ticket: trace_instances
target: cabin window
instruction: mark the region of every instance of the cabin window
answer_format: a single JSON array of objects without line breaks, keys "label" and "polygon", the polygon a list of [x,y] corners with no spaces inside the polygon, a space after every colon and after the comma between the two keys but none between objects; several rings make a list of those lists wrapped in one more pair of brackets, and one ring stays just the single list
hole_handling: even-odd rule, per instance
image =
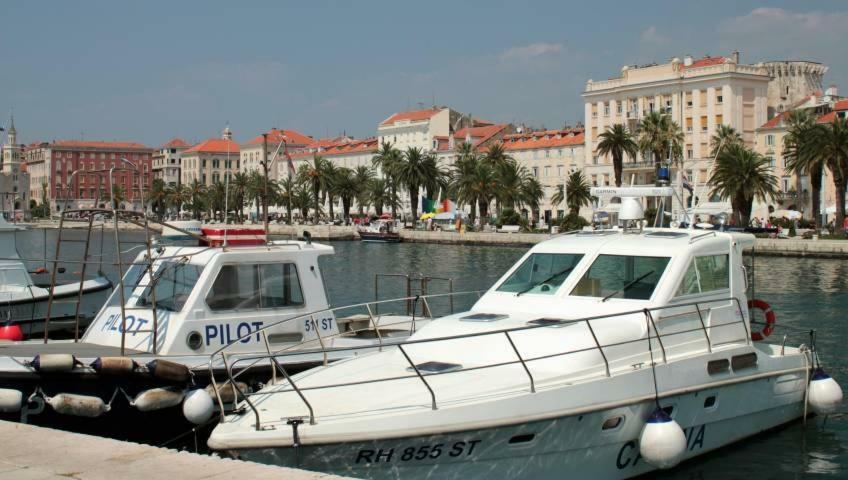
[{"label": "cabin window", "polygon": [[[154,278],[156,309],[177,312],[181,311],[203,270],[203,266],[180,262],[162,262],[156,270]],[[147,286],[141,294],[136,305],[140,307],[152,306],[151,288]],[[143,269],[138,269],[139,281],[143,281],[143,277],[147,276]],[[133,272],[128,272],[127,278],[131,281],[135,281],[129,274]]]},{"label": "cabin window", "polygon": [[563,254],[533,253],[498,287],[497,291],[518,293],[553,294],[569,275],[582,258],[583,254]]},{"label": "cabin window", "polygon": [[271,264],[235,265],[223,265],[206,298],[207,305],[214,311],[231,310],[277,308],[303,305],[304,301],[296,267],[293,263],[275,263]]},{"label": "cabin window", "polygon": [[572,291],[571,295],[578,296],[648,300],[652,295],[670,259],[669,257],[625,256],[619,255],[599,255]]},{"label": "cabin window", "polygon": [[718,255],[702,256],[696,257],[690,262],[680,286],[677,292],[677,296],[705,293],[715,291],[729,289],[729,258],[728,254]]}]

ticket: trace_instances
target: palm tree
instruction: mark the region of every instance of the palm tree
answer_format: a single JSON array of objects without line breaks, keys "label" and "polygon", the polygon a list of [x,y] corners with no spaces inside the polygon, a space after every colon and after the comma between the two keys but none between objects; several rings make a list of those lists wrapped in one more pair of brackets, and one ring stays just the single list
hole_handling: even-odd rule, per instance
[{"label": "palm tree", "polygon": [[719,148],[723,148],[731,145],[744,144],[742,137],[738,131],[729,125],[719,124],[721,125],[716,126],[716,131],[711,140],[711,157],[715,157],[717,155]]},{"label": "palm tree", "polygon": [[520,191],[519,205],[526,205],[532,211],[539,211],[541,201],[544,197],[544,190],[540,182],[536,178],[528,174],[524,176]]},{"label": "palm tree", "polygon": [[679,125],[671,119],[669,115],[664,115],[659,112],[651,112],[642,119],[638,134],[638,144],[639,150],[644,156],[652,155],[657,166],[670,154],[670,160],[674,161],[682,156],[683,133]]},{"label": "palm tree", "polygon": [[305,220],[308,216],[308,212],[313,200],[311,191],[309,186],[305,184],[299,183],[295,185],[293,200],[293,205],[300,210],[302,219]]},{"label": "palm tree", "polygon": [[353,200],[359,192],[359,186],[356,181],[355,172],[349,168],[343,167],[338,169],[335,180],[335,190],[342,201],[343,217],[346,223],[349,222],[350,210]]},{"label": "palm tree", "polygon": [[438,175],[435,162],[428,161],[428,155],[423,152],[421,148],[413,147],[408,147],[394,170],[399,182],[404,185],[409,193],[411,209],[413,220],[417,220],[419,193],[419,186],[425,185]]},{"label": "palm tree", "polygon": [[818,125],[815,137],[815,148],[821,158],[825,159],[827,167],[831,172],[835,189],[836,211],[835,225],[842,227],[846,215],[845,206],[845,193],[848,186],[848,118],[841,118],[835,117],[831,123]]},{"label": "palm tree", "polygon": [[113,185],[111,195],[112,200],[114,205],[117,210],[120,204],[126,199],[126,193],[124,188],[119,185]]},{"label": "palm tree", "polygon": [[326,173],[328,161],[318,154],[313,154],[312,165],[307,161],[298,172],[301,181],[308,182],[311,189],[313,200],[312,206],[316,222],[322,211],[320,197],[322,191],[326,191],[329,184],[329,179]]},{"label": "palm tree", "polygon": [[552,195],[551,200],[552,206],[557,206],[561,204],[565,199],[565,184],[559,184],[554,188],[556,188],[555,193]]},{"label": "palm tree", "polygon": [[783,156],[786,161],[786,170],[800,176],[805,175],[809,177],[811,190],[812,204],[812,215],[814,219],[818,217],[821,211],[820,196],[822,185],[822,174],[826,161],[816,147],[816,139],[820,137],[817,133],[816,119],[805,110],[795,110],[789,113],[787,120],[787,132],[784,138]]},{"label": "palm tree", "polygon": [[591,204],[592,198],[590,191],[590,185],[581,171],[575,170],[569,174],[565,187],[565,200],[571,214],[577,215],[582,206]]},{"label": "palm tree", "polygon": [[243,209],[245,205],[245,201],[248,190],[249,182],[249,177],[245,173],[239,172],[234,174],[230,180],[230,185],[232,197],[232,201],[236,214],[236,219],[238,223],[243,223]]},{"label": "palm tree", "polygon": [[296,184],[291,176],[286,176],[278,182],[279,198],[280,202],[285,205],[287,214],[287,224],[291,225],[292,221],[292,206],[295,194]]},{"label": "palm tree", "polygon": [[744,226],[748,225],[754,200],[766,201],[777,195],[777,179],[772,174],[769,160],[740,144],[735,144],[721,150],[718,155],[709,182],[713,187],[710,195],[718,195],[723,199],[730,199],[737,225]]},{"label": "palm tree", "polygon": [[163,215],[166,206],[167,188],[165,182],[161,179],[154,179],[151,188],[150,194],[148,200],[151,208],[156,216],[161,219]]},{"label": "palm tree", "polygon": [[185,193],[189,200],[190,206],[192,213],[192,218],[196,219],[200,219],[200,214],[203,209],[203,200],[206,189],[205,185],[195,179],[192,183],[186,186],[187,190]]},{"label": "palm tree", "polygon": [[360,216],[364,216],[365,210],[370,202],[370,185],[374,177],[374,173],[371,167],[364,165],[359,165],[354,170],[354,178],[359,190],[355,197],[357,202]]},{"label": "palm tree", "polygon": [[337,197],[334,188],[334,183],[338,169],[334,163],[330,161],[327,161],[324,166],[324,190],[323,192],[328,202],[328,211],[330,222],[334,221],[334,208],[336,204],[336,199]]},{"label": "palm tree", "polygon": [[183,185],[177,186],[169,186],[166,187],[165,201],[168,206],[173,208],[178,213],[179,213],[183,204],[190,201],[187,188]]},{"label": "palm tree", "polygon": [[387,179],[375,178],[370,183],[367,191],[369,198],[369,202],[374,205],[375,211],[378,216],[382,215],[384,206],[389,206],[393,204],[392,194]]},{"label": "palm tree", "polygon": [[[377,167],[382,171],[383,176],[386,180],[391,193],[391,198],[398,200],[397,190],[398,188],[397,171],[397,165],[401,162],[402,156],[401,152],[395,148],[388,142],[382,142],[376,154],[372,159],[372,164]],[[397,218],[397,210],[399,202],[396,201],[391,205],[393,217]]]},{"label": "palm tree", "polygon": [[494,198],[498,188],[498,179],[494,169],[490,164],[480,161],[473,166],[468,177],[465,181],[465,198],[470,201],[476,200],[479,209],[481,221],[481,225],[488,220],[488,208],[492,198]]},{"label": "palm tree", "polygon": [[615,124],[610,126],[599,136],[598,153],[602,155],[612,155],[616,187],[620,187],[622,183],[623,161],[625,153],[631,160],[636,157],[638,150],[638,146],[627,127],[622,124]]},{"label": "palm tree", "polygon": [[473,223],[476,218],[477,199],[471,197],[471,183],[476,169],[481,157],[472,143],[462,142],[457,146],[457,156],[449,176],[450,182],[449,189],[450,193],[460,206],[467,203],[471,206],[470,219]]},{"label": "palm tree", "polygon": [[257,170],[253,170],[248,175],[248,179],[246,191],[246,196],[250,203],[254,203],[256,208],[256,216],[257,222],[261,217],[260,211],[265,184],[263,174]]},{"label": "palm tree", "polygon": [[[498,169],[504,167],[509,162],[514,160],[506,151],[504,144],[501,142],[495,142],[494,144],[490,145],[487,152],[484,157],[484,161],[497,170]],[[501,210],[501,204],[497,197],[495,198],[496,206],[496,214],[500,216]]]},{"label": "palm tree", "polygon": [[225,204],[226,192],[226,188],[225,184],[219,181],[215,181],[211,186],[206,189],[205,196],[205,205],[210,211],[210,217],[220,221],[218,216],[220,212],[224,216],[221,218],[226,218],[227,213]]}]

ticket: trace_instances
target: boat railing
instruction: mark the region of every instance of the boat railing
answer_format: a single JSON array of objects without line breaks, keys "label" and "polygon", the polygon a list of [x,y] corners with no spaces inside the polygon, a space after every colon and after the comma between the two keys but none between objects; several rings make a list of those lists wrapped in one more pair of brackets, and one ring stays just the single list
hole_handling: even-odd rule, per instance
[{"label": "boat railing", "polygon": [[[705,343],[704,352],[711,352],[717,345],[710,336],[715,329],[743,326],[744,338],[737,338],[734,343],[744,340],[745,345],[751,345],[751,338],[747,315],[737,297],[728,297],[604,314],[574,319],[547,319],[541,323],[443,337],[407,340],[391,344],[379,343],[379,349],[396,348],[404,358],[413,374],[314,386],[298,386],[282,365],[289,357],[311,353],[323,354],[325,359],[332,353],[355,351],[375,347],[353,346],[327,348],[324,341],[318,349],[274,352],[269,349],[263,354],[240,356],[231,362],[227,361],[227,350],[242,339],[236,339],[229,345],[220,348],[210,356],[209,364],[210,374],[223,420],[224,412],[221,388],[231,387],[235,393],[254,414],[256,430],[261,430],[262,425],[259,411],[249,398],[257,393],[247,393],[240,388],[235,380],[246,370],[237,368],[240,363],[249,362],[250,366],[270,361],[275,376],[278,370],[292,390],[281,389],[270,393],[296,392],[309,412],[309,424],[316,423],[314,410],[304,392],[321,389],[334,388],[415,378],[419,379],[429,393],[431,409],[438,410],[437,395],[427,377],[520,364],[526,374],[531,393],[536,393],[537,385],[530,364],[537,361],[594,351],[598,352],[603,361],[603,375],[610,377],[614,373],[608,355],[611,348],[642,343],[646,343],[646,349],[639,355],[650,354],[652,364],[660,361],[666,365],[670,359],[666,343],[673,337],[688,334],[702,334]],[[409,346],[492,336],[503,336],[515,355],[515,359],[480,365],[452,369],[442,372],[422,372],[409,355]],[[520,350],[514,340],[515,334],[535,329],[584,323],[591,335],[593,346],[532,356]],[[644,315],[647,336],[607,343],[600,343],[593,321],[634,315]],[[661,316],[664,311],[677,311],[682,308],[689,308],[687,314],[700,320],[691,327],[664,333],[657,329],[656,315],[664,321],[670,318]],[[704,316],[721,307],[734,307],[734,314],[724,316],[732,321],[705,323]],[[213,372],[217,356],[224,363],[227,378],[219,388]],[[392,301],[426,301],[446,294],[428,296],[402,297]],[[312,318],[326,310],[320,310],[286,320],[295,321]],[[328,309],[335,312],[351,306]],[[368,302],[354,306],[372,305],[377,302]],[[385,304],[393,300],[379,301]]]}]

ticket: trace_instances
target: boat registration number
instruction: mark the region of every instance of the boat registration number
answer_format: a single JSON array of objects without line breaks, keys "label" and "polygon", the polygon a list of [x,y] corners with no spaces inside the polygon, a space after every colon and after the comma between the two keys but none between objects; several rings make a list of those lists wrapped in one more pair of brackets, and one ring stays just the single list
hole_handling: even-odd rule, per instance
[{"label": "boat registration number", "polygon": [[477,447],[481,440],[473,440],[469,441],[459,441],[451,443],[443,443],[416,445],[374,449],[360,449],[357,454],[355,463],[360,464],[402,462],[413,462],[439,458],[443,456],[454,458],[471,456]]}]

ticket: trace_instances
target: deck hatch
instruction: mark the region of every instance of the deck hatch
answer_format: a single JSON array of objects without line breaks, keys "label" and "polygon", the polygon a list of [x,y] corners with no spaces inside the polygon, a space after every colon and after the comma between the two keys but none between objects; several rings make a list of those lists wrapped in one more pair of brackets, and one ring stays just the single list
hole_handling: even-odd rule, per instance
[{"label": "deck hatch", "polygon": [[719,359],[717,360],[713,360],[708,362],[707,367],[708,373],[711,375],[729,371],[730,361],[726,359]]},{"label": "deck hatch", "polygon": [[531,320],[526,323],[529,325],[544,326],[559,327],[564,326],[567,321],[563,319],[549,318],[540,318]]},{"label": "deck hatch", "polygon": [[645,234],[645,238],[678,238],[687,237],[688,233],[680,232],[655,231],[654,231],[653,232],[649,232]]},{"label": "deck hatch", "polygon": [[482,322],[491,322],[501,320],[508,318],[508,315],[501,314],[483,313],[476,313],[459,318],[463,321]]},{"label": "deck hatch", "polygon": [[[434,361],[428,361],[415,365],[419,372],[426,374],[445,373],[462,369],[462,364]],[[412,371],[411,367],[409,370]]]},{"label": "deck hatch", "polygon": [[755,367],[757,364],[757,357],[756,353],[750,353],[734,356],[731,359],[731,365],[734,371],[742,369]]}]

